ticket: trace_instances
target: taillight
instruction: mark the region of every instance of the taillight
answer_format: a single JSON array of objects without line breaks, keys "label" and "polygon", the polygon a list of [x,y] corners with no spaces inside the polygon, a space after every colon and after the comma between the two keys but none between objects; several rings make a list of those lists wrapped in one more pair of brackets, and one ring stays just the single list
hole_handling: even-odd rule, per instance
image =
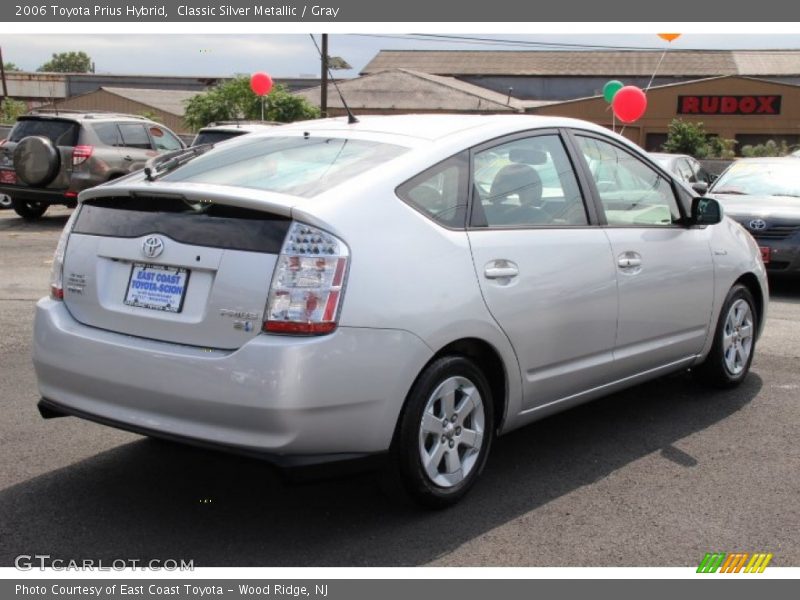
[{"label": "taillight", "polygon": [[73,148],[72,161],[73,166],[79,165],[86,161],[92,155],[93,151],[93,146],[89,145],[78,145]]},{"label": "taillight", "polygon": [[295,221],[289,229],[277,262],[269,292],[263,327],[264,331],[283,334],[321,335],[333,332],[338,324],[339,310],[346,281],[349,253],[346,244],[326,231]]},{"label": "taillight", "polygon": [[64,228],[58,241],[53,260],[51,272],[50,287],[50,297],[57,300],[63,300],[64,296],[63,285],[63,267],[67,241],[80,209],[79,208],[73,211]]}]

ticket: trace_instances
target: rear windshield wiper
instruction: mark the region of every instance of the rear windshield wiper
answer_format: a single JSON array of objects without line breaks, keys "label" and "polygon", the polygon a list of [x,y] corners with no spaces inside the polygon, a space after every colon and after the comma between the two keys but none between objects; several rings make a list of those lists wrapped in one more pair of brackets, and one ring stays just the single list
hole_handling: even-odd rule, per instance
[{"label": "rear windshield wiper", "polygon": [[150,160],[145,164],[144,173],[148,181],[155,181],[157,177],[163,175],[188,162],[194,158],[203,154],[214,147],[214,143],[209,143],[190,147],[163,154]]}]

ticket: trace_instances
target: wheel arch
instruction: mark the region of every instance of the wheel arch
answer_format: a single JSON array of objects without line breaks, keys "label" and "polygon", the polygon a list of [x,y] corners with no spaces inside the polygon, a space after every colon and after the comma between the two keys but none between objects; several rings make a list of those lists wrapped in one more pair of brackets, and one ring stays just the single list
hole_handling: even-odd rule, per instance
[{"label": "wheel arch", "polygon": [[755,302],[758,321],[757,336],[760,336],[763,329],[765,310],[765,301],[764,294],[758,279],[755,274],[748,272],[739,277],[733,285],[740,284],[746,287],[751,294]]},{"label": "wheel arch", "polygon": [[497,349],[489,343],[482,339],[474,337],[466,337],[451,342],[442,347],[433,355],[420,372],[424,372],[431,363],[445,356],[457,355],[465,357],[473,361],[481,369],[489,384],[494,412],[494,430],[499,433],[507,416],[508,398],[508,375],[501,356]]}]

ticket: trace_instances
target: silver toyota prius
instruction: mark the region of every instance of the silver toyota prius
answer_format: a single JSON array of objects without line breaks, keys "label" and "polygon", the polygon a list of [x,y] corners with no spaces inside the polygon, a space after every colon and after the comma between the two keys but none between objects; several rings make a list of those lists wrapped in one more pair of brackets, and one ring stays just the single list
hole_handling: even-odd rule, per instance
[{"label": "silver toyota prius", "polygon": [[44,417],[71,415],[143,434],[260,456],[287,467],[382,455],[393,480],[415,501],[438,508],[462,498],[480,476],[495,437],[558,411],[671,372],[689,369],[703,382],[722,387],[737,385],[747,376],[769,298],[764,266],[755,240],[710,198],[697,198],[633,144],[603,128],[578,120],[525,116],[406,115],[302,122],[247,136],[213,148],[203,145],[156,158],[141,172],[85,192],[63,232],[54,257],[50,296],[37,303],[33,355]]}]

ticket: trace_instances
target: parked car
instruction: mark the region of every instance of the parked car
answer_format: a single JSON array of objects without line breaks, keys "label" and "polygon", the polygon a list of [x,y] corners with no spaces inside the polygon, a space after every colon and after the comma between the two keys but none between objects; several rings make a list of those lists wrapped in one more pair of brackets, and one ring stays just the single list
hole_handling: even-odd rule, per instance
[{"label": "parked car", "polygon": [[681,154],[659,153],[650,153],[650,156],[660,165],[667,170],[674,176],[688,185],[696,192],[700,194],[705,194],[715,177],[710,173],[694,158],[688,155]]},{"label": "parked car", "polygon": [[800,176],[795,157],[755,158],[741,159],[734,163],[723,173],[708,192],[723,205],[726,213],[744,226],[757,241],[768,272],[773,275],[800,275]]},{"label": "parked car", "polygon": [[[205,145],[153,161],[142,174],[85,191],[60,240],[54,257],[51,295],[37,304],[33,352],[43,417],[73,415],[126,430],[265,457],[283,466],[382,456],[387,470],[410,496],[426,505],[445,506],[463,497],[481,473],[495,436],[594,398],[675,371],[692,369],[701,380],[721,387],[737,385],[746,377],[769,302],[765,272],[755,241],[736,223],[723,217],[714,198],[694,198],[631,143],[601,127],[580,120],[526,116],[407,115],[303,122],[249,135],[210,149]],[[618,178],[601,183],[589,163]]]},{"label": "parked car", "polygon": [[24,219],[35,220],[42,216],[51,204],[74,206],[80,191],[114,179],[142,168],[147,160],[161,153],[180,149],[185,146],[176,135],[163,125],[142,117],[113,113],[54,110],[39,110],[20,117],[6,140],[0,146],[0,193],[10,197],[15,211]]},{"label": "parked car", "polygon": [[264,121],[225,121],[221,122],[214,122],[199,130],[190,146],[195,146],[209,143],[214,144],[246,134],[266,130],[282,124],[278,122]]}]

